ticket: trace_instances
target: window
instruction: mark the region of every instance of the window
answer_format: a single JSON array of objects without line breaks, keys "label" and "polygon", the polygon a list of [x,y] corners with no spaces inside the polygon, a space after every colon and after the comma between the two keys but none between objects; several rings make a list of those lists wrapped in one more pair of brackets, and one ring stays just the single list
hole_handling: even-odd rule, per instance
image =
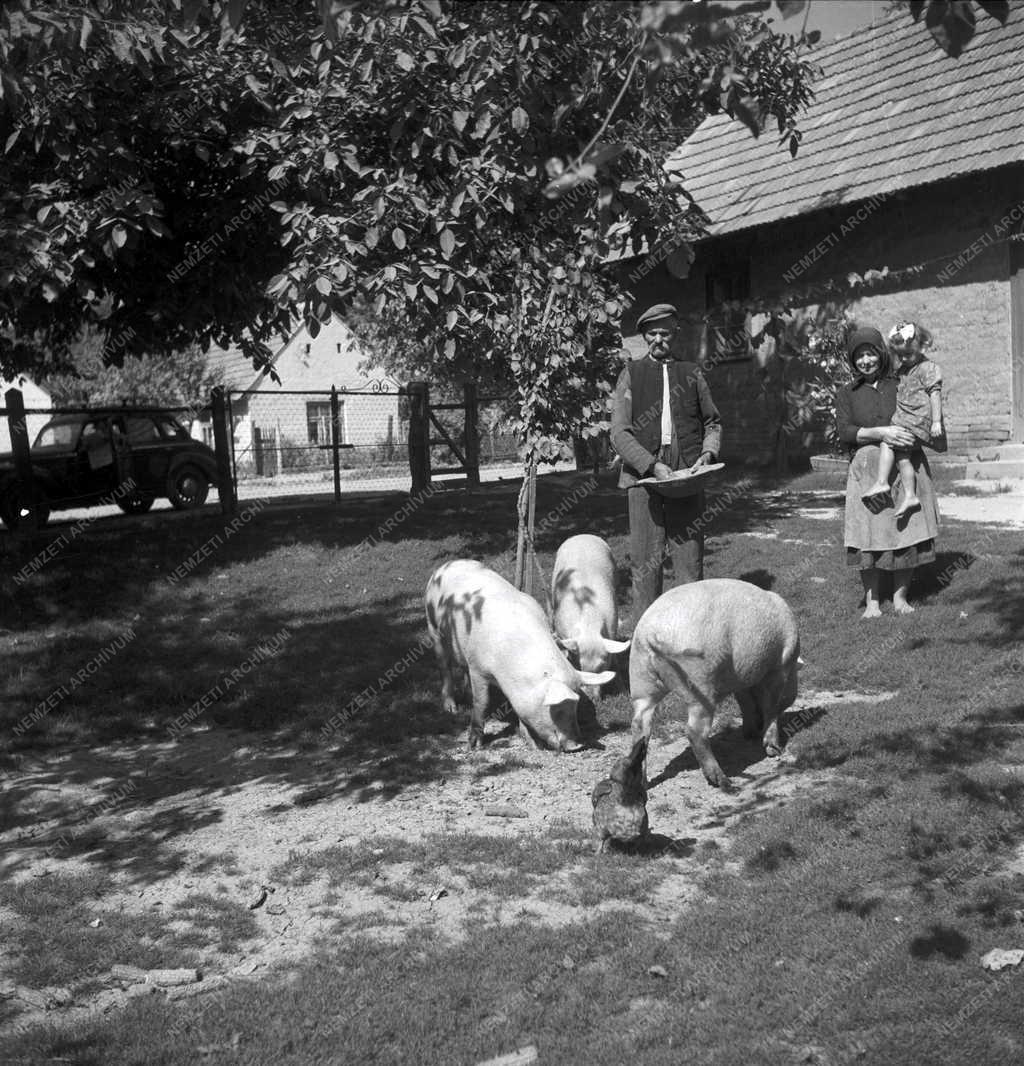
[{"label": "window", "polygon": [[155,419],[163,435],[173,439],[191,439],[189,433],[177,419],[168,415],[156,415]]},{"label": "window", "polygon": [[711,267],[706,276],[706,300],[708,337],[707,360],[711,364],[726,361],[744,360],[750,357],[749,342],[746,327],[747,311],[745,305],[750,295],[749,261]]},{"label": "window", "polygon": [[154,442],[160,440],[160,434],[154,421],[150,417],[134,416],[128,416],[126,420],[127,426],[127,438],[130,445]]},{"label": "window", "polygon": [[[331,432],[331,402],[307,402],[307,418],[308,438],[309,444],[324,445],[330,445],[332,441]],[[340,444],[346,443],[345,436],[345,413],[344,402],[342,399],[339,403],[338,424],[338,439]]]}]

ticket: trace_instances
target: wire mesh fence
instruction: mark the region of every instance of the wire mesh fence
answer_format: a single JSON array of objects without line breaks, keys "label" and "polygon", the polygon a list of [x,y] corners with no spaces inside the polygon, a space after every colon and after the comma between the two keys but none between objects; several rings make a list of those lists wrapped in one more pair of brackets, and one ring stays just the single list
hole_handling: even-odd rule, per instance
[{"label": "wire mesh fence", "polygon": [[334,450],[337,443],[340,491],[372,487],[407,488],[409,484],[408,437],[408,399],[395,392],[291,392],[270,390],[230,394],[230,411],[234,465],[240,497],[274,488],[284,492],[334,492]]},{"label": "wire mesh fence", "polygon": [[[340,493],[378,489],[409,490],[411,481],[409,455],[409,397],[398,391],[348,391],[337,389],[335,410],[330,391],[302,392],[279,390],[232,392],[229,398],[233,460],[239,498],[263,495],[329,493],[334,491],[334,443],[337,439]],[[481,467],[514,467],[518,464],[516,436],[510,431],[501,397],[482,398],[478,407],[479,460]],[[453,404],[452,408],[434,412],[450,437],[464,453],[465,410]],[[430,452],[433,469],[454,468],[461,460],[437,432]]]}]

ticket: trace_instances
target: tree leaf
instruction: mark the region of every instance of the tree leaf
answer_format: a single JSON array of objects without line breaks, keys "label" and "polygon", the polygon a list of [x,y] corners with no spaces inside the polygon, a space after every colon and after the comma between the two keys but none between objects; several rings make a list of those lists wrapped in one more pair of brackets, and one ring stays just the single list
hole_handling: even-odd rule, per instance
[{"label": "tree leaf", "polygon": [[744,96],[733,99],[729,109],[733,117],[744,123],[756,138],[760,135],[761,130],[756,109],[756,102],[751,96]]},{"label": "tree leaf", "polygon": [[930,3],[925,21],[938,45],[952,58],[958,58],[966,45],[974,36],[976,23],[970,0],[944,0],[940,3]]},{"label": "tree leaf", "polygon": [[444,352],[446,358],[450,358],[454,357],[456,350],[456,342],[452,337],[445,341]]},{"label": "tree leaf", "polygon": [[458,133],[463,133],[467,122],[470,116],[470,112],[463,110],[455,110],[452,114],[452,121],[455,128]]},{"label": "tree leaf", "polygon": [[402,51],[396,53],[395,61],[398,67],[405,71],[410,71],[414,68],[415,64],[413,57]]},{"label": "tree leaf", "polygon": [[325,169],[329,171],[333,171],[337,168],[339,161],[338,155],[333,150],[329,150],[325,152],[323,161]]},{"label": "tree leaf", "polygon": [[88,16],[83,14],[79,40],[79,46],[82,50],[86,49],[89,38],[92,32],[92,23]]},{"label": "tree leaf", "polygon": [[161,218],[151,215],[145,215],[145,221],[146,225],[150,232],[157,236],[170,238],[174,235]]},{"label": "tree leaf", "polygon": [[439,297],[435,289],[429,285],[423,284],[422,288],[424,294],[430,301],[436,305],[439,301]]},{"label": "tree leaf", "polygon": [[596,169],[593,164],[585,164],[574,170],[568,170],[552,181],[544,188],[544,195],[550,199],[558,199],[580,184],[593,180],[596,174]]},{"label": "tree leaf", "polygon": [[996,19],[1004,26],[1009,18],[1010,8],[1008,0],[978,0],[978,4],[987,14]]},{"label": "tree leaf", "polygon": [[395,227],[392,231],[391,237],[395,247],[401,250],[405,249],[407,243],[406,239],[406,235],[404,231],[401,227]]},{"label": "tree leaf", "polygon": [[458,320],[458,314],[456,310],[452,309],[447,312],[445,322],[445,328],[450,332]]},{"label": "tree leaf", "polygon": [[449,259],[455,250],[456,243],[454,235],[450,229],[446,228],[441,233],[439,238],[440,248],[445,259]]},{"label": "tree leaf", "polygon": [[526,111],[521,107],[516,107],[512,112],[511,118],[513,127],[516,132],[521,133],[527,130],[529,126],[529,117]]},{"label": "tree leaf", "polygon": [[322,294],[326,296],[331,294],[332,287],[330,279],[324,276],[320,276],[315,283],[315,288]]},{"label": "tree leaf", "polygon": [[111,238],[116,247],[120,248],[124,246],[128,237],[128,232],[125,226],[121,224],[116,224],[111,231]]},{"label": "tree leaf", "polygon": [[232,30],[237,31],[241,24],[248,0],[229,0],[227,12],[229,24]]}]

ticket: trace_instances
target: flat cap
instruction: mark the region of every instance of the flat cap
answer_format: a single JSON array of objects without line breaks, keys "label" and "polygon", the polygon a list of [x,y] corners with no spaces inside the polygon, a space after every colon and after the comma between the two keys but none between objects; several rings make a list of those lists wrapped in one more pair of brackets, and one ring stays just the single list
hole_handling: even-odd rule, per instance
[{"label": "flat cap", "polygon": [[637,320],[637,326],[641,333],[644,326],[654,321],[670,317],[678,318],[678,314],[677,309],[673,305],[666,303],[654,304],[641,314]]}]

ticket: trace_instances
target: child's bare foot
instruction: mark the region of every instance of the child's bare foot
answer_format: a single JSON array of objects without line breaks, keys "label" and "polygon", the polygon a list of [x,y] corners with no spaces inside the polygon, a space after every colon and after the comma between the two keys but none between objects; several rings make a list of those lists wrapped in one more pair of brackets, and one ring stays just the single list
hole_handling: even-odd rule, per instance
[{"label": "child's bare foot", "polygon": [[898,615],[902,615],[914,613],[915,608],[906,601],[898,599],[894,599],[893,604],[894,613]]},{"label": "child's bare foot", "polygon": [[869,603],[866,607],[861,617],[863,619],[881,618],[881,611],[879,605],[876,603]]},{"label": "child's bare foot", "polygon": [[907,495],[898,508],[894,511],[895,518],[901,518],[921,508],[921,504],[919,498],[915,495]]},{"label": "child's bare foot", "polygon": [[874,497],[881,496],[888,494],[890,490],[888,484],[884,482],[877,482],[862,494],[862,500],[868,500]]}]

